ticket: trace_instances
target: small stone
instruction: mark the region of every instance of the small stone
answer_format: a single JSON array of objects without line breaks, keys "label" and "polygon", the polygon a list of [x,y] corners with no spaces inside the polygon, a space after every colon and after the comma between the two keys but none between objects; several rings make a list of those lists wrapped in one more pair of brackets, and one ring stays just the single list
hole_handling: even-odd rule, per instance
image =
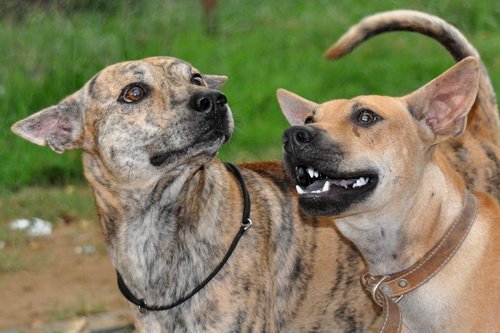
[{"label": "small stone", "polygon": [[28,236],[32,237],[49,236],[52,232],[52,223],[36,217],[30,220],[28,219],[18,219],[10,223],[11,230],[24,231]]},{"label": "small stone", "polygon": [[83,246],[78,246],[74,248],[75,253],[78,254],[84,254],[89,255],[97,253],[97,250],[95,246],[91,245],[85,245]]}]

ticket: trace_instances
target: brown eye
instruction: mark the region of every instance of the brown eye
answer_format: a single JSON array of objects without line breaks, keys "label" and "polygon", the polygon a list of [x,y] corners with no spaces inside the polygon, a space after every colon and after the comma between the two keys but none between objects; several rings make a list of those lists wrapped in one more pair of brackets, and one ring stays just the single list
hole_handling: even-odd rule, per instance
[{"label": "brown eye", "polygon": [[146,89],[143,85],[135,83],[128,86],[123,89],[119,99],[120,102],[131,103],[135,103],[139,101],[145,97],[147,93]]},{"label": "brown eye", "polygon": [[368,109],[362,109],[358,111],[356,116],[355,119],[358,124],[365,127],[368,127],[379,121],[381,119],[377,114],[372,111]]},{"label": "brown eye", "polygon": [[198,86],[205,86],[205,83],[201,75],[202,74],[197,73],[195,75],[194,73],[191,79],[191,83]]},{"label": "brown eye", "polygon": [[309,124],[314,122],[314,120],[313,116],[309,116],[305,118],[304,124]]}]

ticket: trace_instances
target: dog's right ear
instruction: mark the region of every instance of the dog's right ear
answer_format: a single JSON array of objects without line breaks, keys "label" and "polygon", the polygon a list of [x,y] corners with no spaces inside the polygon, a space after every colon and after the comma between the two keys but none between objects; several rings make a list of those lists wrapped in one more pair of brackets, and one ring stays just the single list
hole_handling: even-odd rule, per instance
[{"label": "dog's right ear", "polygon": [[83,134],[83,123],[81,110],[74,98],[70,96],[58,104],[40,111],[26,118],[15,123],[11,128],[14,133],[31,142],[42,146],[47,145],[53,150],[58,153],[65,152],[63,150],[80,148]]},{"label": "dog's right ear", "polygon": [[464,131],[466,124],[466,117],[476,99],[479,84],[480,72],[480,66],[478,60],[473,57],[467,57],[456,64],[448,70],[430,82],[411,94],[405,97],[408,107],[415,118],[425,124],[425,127],[431,130],[433,136],[432,140],[436,143],[449,137],[455,137],[459,135]]},{"label": "dog's right ear", "polygon": [[219,90],[218,89],[227,82],[228,78],[227,76],[217,75],[211,75],[203,74],[202,76],[205,81],[207,84],[208,88]]},{"label": "dog's right ear", "polygon": [[318,106],[318,104],[303,98],[291,92],[284,89],[278,89],[277,94],[277,98],[281,109],[285,117],[291,125],[303,125],[307,116],[309,116],[314,109]]}]

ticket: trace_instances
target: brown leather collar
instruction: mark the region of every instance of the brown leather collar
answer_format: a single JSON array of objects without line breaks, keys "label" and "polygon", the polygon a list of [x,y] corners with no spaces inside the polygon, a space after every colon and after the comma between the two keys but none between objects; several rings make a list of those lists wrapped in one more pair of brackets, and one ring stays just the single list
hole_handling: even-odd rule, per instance
[{"label": "brown leather collar", "polygon": [[462,244],[471,228],[477,212],[477,200],[471,192],[466,191],[463,206],[460,214],[441,239],[425,256],[412,266],[400,272],[382,276],[373,276],[369,273],[364,274],[361,279],[364,288],[372,295],[373,301],[383,308],[384,325],[379,332],[400,332],[402,328],[402,315],[398,305],[396,303],[406,294],[414,290],[428,281],[440,271],[451,259]]}]

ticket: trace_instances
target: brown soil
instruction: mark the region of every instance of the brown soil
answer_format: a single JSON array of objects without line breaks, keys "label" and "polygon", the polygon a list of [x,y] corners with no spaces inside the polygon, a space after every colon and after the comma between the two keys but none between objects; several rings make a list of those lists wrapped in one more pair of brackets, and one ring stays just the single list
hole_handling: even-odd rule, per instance
[{"label": "brown soil", "polygon": [[[56,224],[50,236],[36,238],[28,241],[20,248],[12,249],[8,246],[1,250],[5,255],[17,254],[22,262],[17,269],[6,272],[0,272],[0,297],[2,301],[0,308],[0,329],[15,328],[22,328],[37,329],[51,322],[104,312],[128,309],[128,305],[119,292],[116,286],[115,273],[108,257],[99,227],[96,222],[81,221],[69,224],[61,223]],[[86,254],[78,254],[75,247],[91,245],[96,249],[96,253]]]}]

